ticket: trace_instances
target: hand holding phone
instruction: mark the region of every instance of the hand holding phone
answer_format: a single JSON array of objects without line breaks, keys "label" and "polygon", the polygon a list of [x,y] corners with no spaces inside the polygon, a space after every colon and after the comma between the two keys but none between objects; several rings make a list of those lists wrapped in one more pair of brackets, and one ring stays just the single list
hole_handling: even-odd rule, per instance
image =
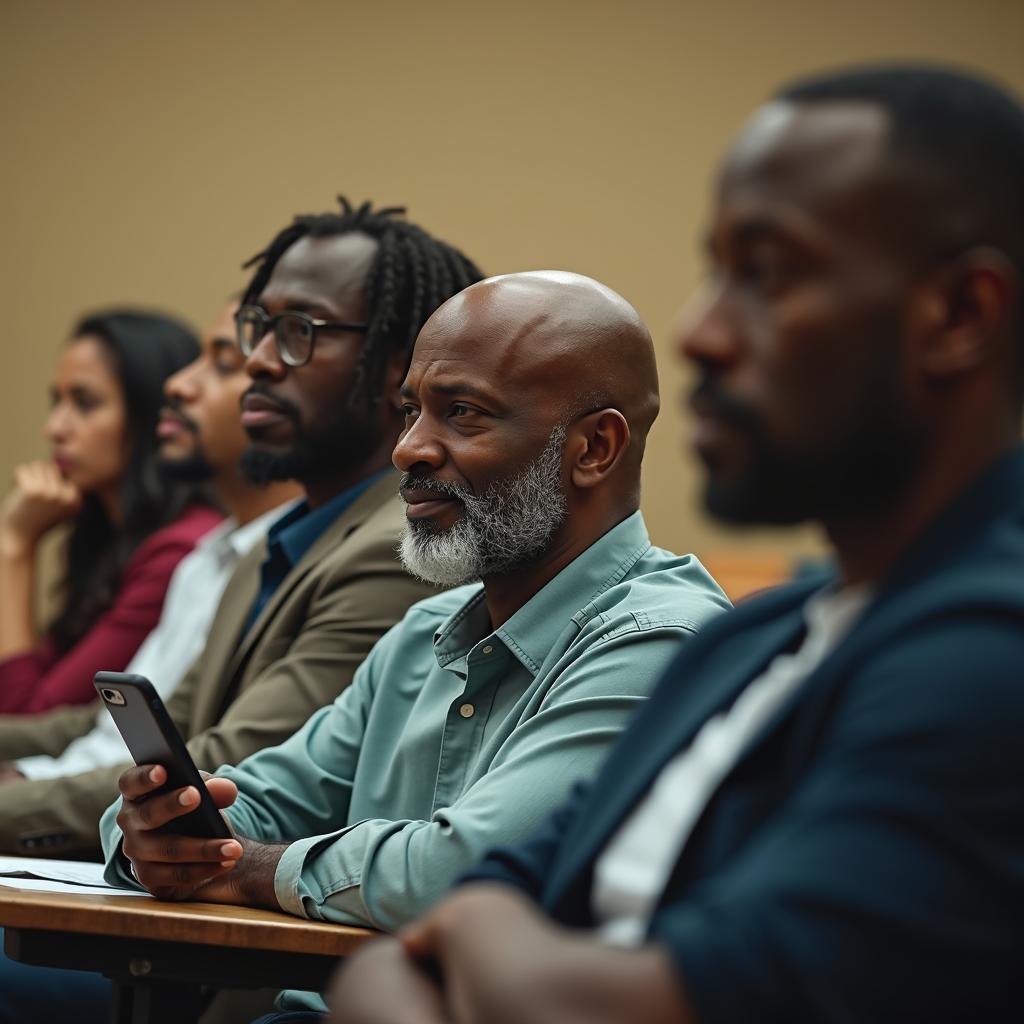
[{"label": "hand holding phone", "polygon": [[280,910],[275,884],[277,866],[289,843],[266,843],[234,836],[220,811],[234,803],[238,790],[232,781],[199,772],[153,686],[144,677],[115,673],[98,673],[93,681],[137,763],[118,780],[123,802],[116,820],[122,832],[122,851],[131,861],[137,880],[158,898],[250,905]]},{"label": "hand holding phone", "polygon": [[234,802],[237,790],[229,780],[209,776],[200,778],[200,787],[192,786],[167,791],[167,771],[161,766],[142,765],[126,770],[118,781],[123,800],[116,820],[122,832],[122,850],[131,862],[135,876],[152,894],[162,899],[236,903],[248,902],[234,887],[235,865],[246,850],[239,838],[211,839],[171,832],[167,826],[193,812],[199,804],[200,792],[205,792],[216,807],[225,807]]},{"label": "hand holding phone", "polygon": [[233,803],[238,792],[232,782],[199,772],[153,686],[144,677],[115,673],[97,673],[94,683],[138,765],[124,772],[118,784],[123,798],[117,820],[123,835],[122,850],[131,861],[138,880],[157,897],[177,900],[194,898],[201,888],[203,900],[241,902],[231,898],[230,885],[221,894],[212,882],[232,869],[244,850],[219,811]]},{"label": "hand holding phone", "polygon": [[139,800],[194,786],[199,794],[198,806],[166,821],[164,828],[184,835],[214,839],[231,839],[232,833],[214,802],[179,733],[153,685],[144,676],[121,673],[100,672],[94,676],[94,685],[138,766],[159,765],[166,771],[166,781],[147,795],[140,795]]}]

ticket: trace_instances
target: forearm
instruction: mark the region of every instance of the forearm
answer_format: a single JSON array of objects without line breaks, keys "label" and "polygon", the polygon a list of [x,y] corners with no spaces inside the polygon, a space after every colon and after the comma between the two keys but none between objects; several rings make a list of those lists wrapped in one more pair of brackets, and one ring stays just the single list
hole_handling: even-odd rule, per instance
[{"label": "forearm", "polygon": [[98,703],[73,707],[61,707],[37,716],[13,715],[0,715],[0,758],[13,759],[44,754],[56,757],[63,753],[72,741],[87,734],[95,727],[100,707]]},{"label": "forearm", "polygon": [[17,545],[3,538],[0,533],[0,660],[31,651],[36,645],[33,617],[34,580],[35,576],[34,548]]},{"label": "forearm", "polygon": [[407,954],[419,964],[435,965],[443,981],[446,1003],[456,1020],[492,1024],[695,1024],[699,1021],[668,949],[654,943],[632,950],[598,943],[593,933],[553,925],[529,900],[502,885],[466,885],[398,936]]},{"label": "forearm", "polygon": [[501,1002],[507,1009],[504,1016],[487,1018],[497,1024],[656,1024],[697,1024],[697,1017],[668,952],[661,946],[645,946],[633,951],[604,946],[589,939],[570,939],[563,944],[560,955],[552,959],[549,969],[526,985],[504,993]]}]

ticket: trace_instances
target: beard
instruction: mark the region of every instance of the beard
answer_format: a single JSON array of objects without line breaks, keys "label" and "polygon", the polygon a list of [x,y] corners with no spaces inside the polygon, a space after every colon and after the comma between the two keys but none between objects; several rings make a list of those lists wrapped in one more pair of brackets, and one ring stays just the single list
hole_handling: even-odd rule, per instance
[{"label": "beard", "polygon": [[361,413],[353,408],[349,393],[340,398],[337,406],[325,423],[314,431],[302,427],[300,409],[295,404],[272,393],[257,382],[250,387],[249,392],[265,394],[279,404],[284,412],[293,422],[297,438],[289,451],[277,452],[261,448],[253,440],[241,457],[239,468],[244,482],[251,486],[264,486],[271,482],[291,480],[307,483],[329,473],[333,474],[349,466],[353,467],[364,461],[379,446],[382,428],[373,420],[372,412]]},{"label": "beard", "polygon": [[178,459],[170,459],[163,457],[158,457],[155,464],[157,473],[162,480],[174,483],[206,483],[215,477],[215,471],[213,467],[206,459],[197,443],[192,452],[184,458]]},{"label": "beard", "polygon": [[561,481],[561,466],[567,431],[561,424],[554,429],[540,456],[517,475],[492,483],[479,496],[465,485],[406,475],[399,488],[435,491],[462,501],[463,512],[450,529],[441,532],[432,519],[407,521],[399,552],[406,571],[424,581],[449,588],[507,574],[537,559],[546,549],[567,514],[567,504]]},{"label": "beard", "polygon": [[216,471],[207,459],[202,449],[199,434],[199,427],[195,420],[185,414],[179,403],[174,399],[166,401],[166,406],[173,410],[191,436],[193,445],[189,454],[182,458],[167,458],[158,452],[155,467],[158,476],[166,482],[179,483],[204,483],[214,478]]},{"label": "beard", "polygon": [[738,524],[791,525],[811,520],[825,521],[878,513],[891,506],[911,483],[924,451],[924,437],[911,420],[900,378],[898,334],[892,329],[884,331],[866,368],[850,412],[841,422],[807,434],[807,443],[799,450],[784,450],[774,443],[755,408],[722,392],[712,375],[706,375],[694,394],[747,437],[748,461],[736,478],[726,478],[716,471],[714,459],[704,459],[710,471],[704,499],[709,512],[721,519]]}]

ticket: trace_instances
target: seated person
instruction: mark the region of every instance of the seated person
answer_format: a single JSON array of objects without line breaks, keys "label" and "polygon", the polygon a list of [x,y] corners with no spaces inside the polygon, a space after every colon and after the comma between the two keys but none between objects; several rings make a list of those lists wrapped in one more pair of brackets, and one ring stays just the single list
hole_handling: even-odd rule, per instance
[{"label": "seated person", "polygon": [[[406,574],[396,553],[405,517],[390,456],[404,421],[396,397],[420,323],[450,294],[438,285],[415,307],[416,267],[426,261],[449,262],[452,291],[478,274],[461,254],[400,219],[365,208],[297,219],[269,245],[242,302],[249,318],[279,317],[266,332],[246,341],[248,385],[242,396],[241,422],[249,441],[241,460],[242,475],[249,488],[294,479],[304,485],[309,497],[272,526],[268,539],[241,559],[222,595],[204,650],[166,704],[199,767],[212,770],[289,737],[319,708],[331,702],[347,685],[371,646],[417,601],[437,589]],[[99,816],[116,797],[124,762],[48,781],[46,795],[23,821],[27,832],[8,837],[16,854],[45,854],[56,844],[67,850],[97,851]],[[11,759],[38,752],[37,736],[8,728],[0,721],[0,754]],[[315,327],[302,361],[295,358],[293,321],[301,332],[314,316],[331,324],[354,324],[360,331]],[[389,295],[380,284],[389,273],[396,287]],[[61,750],[61,730],[56,729],[50,754]]]},{"label": "seated person", "polygon": [[345,1024],[512,1024],[857,1021],[1009,1021],[1024,1018],[1024,916],[1024,451],[1020,444],[1024,341],[1020,293],[1024,260],[1024,110],[995,86],[957,73],[912,66],[837,74],[795,86],[755,116],[724,164],[711,231],[712,275],[682,334],[681,347],[703,374],[694,396],[696,447],[709,466],[708,505],[726,520],[777,524],[812,519],[823,522],[836,547],[840,571],[831,583],[802,582],[754,601],[713,623],[681,652],[592,785],[579,790],[532,838],[488,855],[463,888],[394,941],[374,943],[344,969],[334,994],[334,1019]]},{"label": "seated person", "polygon": [[[156,430],[165,379],[195,358],[199,348],[192,333],[166,317],[112,311],[83,319],[60,354],[53,386],[53,406],[45,427],[54,458],[17,467],[14,488],[0,505],[0,713],[37,713],[58,705],[87,704],[95,699],[92,677],[100,669],[122,671],[159,618],[170,577],[178,563],[222,518],[190,485],[161,481],[153,469],[157,454]],[[41,643],[36,637],[32,618],[36,547],[47,531],[63,522],[73,523],[67,546],[61,610]]]},{"label": "seated person", "polygon": [[[640,317],[621,297],[590,279],[564,273],[531,273],[496,278],[473,286],[446,302],[421,331],[402,391],[406,427],[394,451],[408,520],[401,551],[407,568],[426,580],[457,589],[419,603],[370,653],[349,689],[281,746],[264,750],[207,783],[239,838],[230,840],[167,839],[166,823],[193,809],[200,796],[191,788],[149,797],[166,776],[159,766],[131,767],[121,778],[122,802],[108,810],[101,825],[111,883],[145,887],[160,897],[280,908],[299,916],[394,930],[427,909],[490,845],[526,835],[566,796],[574,780],[592,776],[613,741],[685,639],[729,606],[727,600],[697,560],[652,547],[639,509],[641,456],[659,404],[654,348]],[[309,993],[294,1000],[323,1005]]]},{"label": "seated person", "polygon": [[[258,487],[243,481],[238,463],[248,441],[239,419],[239,402],[250,381],[235,336],[236,301],[225,308],[202,342],[198,359],[166,380],[166,401],[157,430],[160,440],[157,468],[165,479],[206,484],[231,516],[199,540],[194,550],[184,557],[173,573],[160,619],[125,670],[148,677],[166,701],[205,646],[208,632],[225,586],[239,560],[264,539],[268,527],[303,494],[298,484],[282,480]],[[30,784],[0,787],[0,850],[13,853],[34,845],[32,824],[40,806],[54,807],[49,780],[132,760],[108,712],[94,705],[59,708],[38,716],[0,715],[0,754],[17,747],[22,756],[0,772],[1,781],[30,780]],[[68,826],[74,831],[74,804],[69,809]],[[50,845],[55,837],[47,830]]]},{"label": "seated person", "polygon": [[[235,322],[251,383],[242,396],[241,422],[249,438],[241,466],[250,485],[294,478],[303,484],[308,498],[271,527],[267,541],[241,559],[224,592],[204,650],[166,705],[199,768],[235,763],[263,747],[282,742],[346,688],[371,647],[417,601],[438,589],[407,574],[396,553],[405,519],[391,454],[404,422],[397,394],[422,322],[447,298],[480,276],[473,264],[456,250],[390,212],[345,205],[341,213],[299,217],[279,233],[262,255]],[[96,850],[101,812],[117,797],[122,764],[50,781],[47,802],[36,808],[35,846],[20,853],[46,853],[48,837],[66,850]],[[77,1020],[106,1020],[108,984],[96,989],[84,972],[60,972],[63,981],[11,975],[10,961],[0,960],[0,1011],[13,1020],[59,1019],[72,1012]]]}]

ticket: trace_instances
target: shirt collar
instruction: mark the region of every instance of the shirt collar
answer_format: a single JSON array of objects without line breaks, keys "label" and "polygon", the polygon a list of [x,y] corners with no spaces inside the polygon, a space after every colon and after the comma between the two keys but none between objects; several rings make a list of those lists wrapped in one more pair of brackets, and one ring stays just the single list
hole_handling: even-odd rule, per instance
[{"label": "shirt collar", "polygon": [[264,513],[245,525],[238,527],[225,539],[231,546],[238,557],[244,557],[268,531],[272,525],[294,509],[303,499],[295,498],[276,507]]},{"label": "shirt collar", "polygon": [[[618,583],[651,546],[641,513],[637,511],[605,534],[559,573],[494,633],[534,677],[552,648],[570,621],[585,619],[585,610],[601,593]],[[441,628],[435,636],[435,652],[442,667],[465,654],[482,639],[481,630],[487,631],[487,614],[482,584],[463,606]]]},{"label": "shirt collar", "polygon": [[363,480],[344,491],[316,510],[310,511],[307,499],[301,500],[271,526],[268,532],[268,546],[276,545],[281,548],[290,565],[294,566],[332,523],[363,493],[386,474],[392,472],[390,467]]}]

